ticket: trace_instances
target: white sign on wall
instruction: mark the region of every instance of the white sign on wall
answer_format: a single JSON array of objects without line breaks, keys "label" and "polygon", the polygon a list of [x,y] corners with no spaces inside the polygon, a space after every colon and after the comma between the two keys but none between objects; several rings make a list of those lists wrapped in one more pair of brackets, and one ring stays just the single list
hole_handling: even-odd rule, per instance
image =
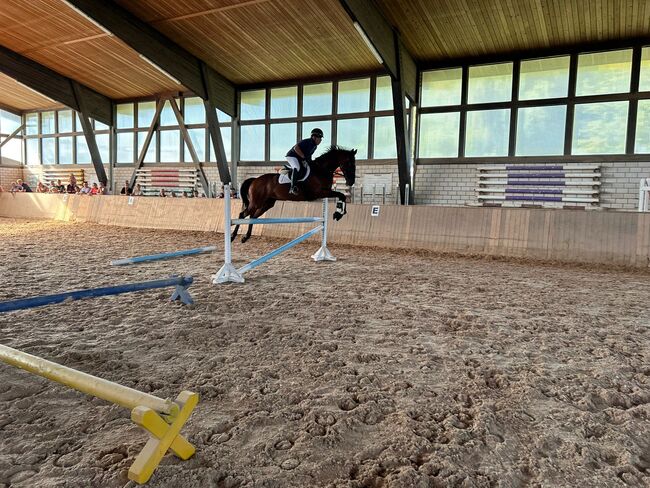
[{"label": "white sign on wall", "polygon": [[371,208],[371,216],[374,217],[378,217],[380,213],[380,206],[378,205],[373,205]]},{"label": "white sign on wall", "polygon": [[136,199],[132,196],[129,196],[128,201],[128,205],[133,205],[133,204],[135,200]]}]

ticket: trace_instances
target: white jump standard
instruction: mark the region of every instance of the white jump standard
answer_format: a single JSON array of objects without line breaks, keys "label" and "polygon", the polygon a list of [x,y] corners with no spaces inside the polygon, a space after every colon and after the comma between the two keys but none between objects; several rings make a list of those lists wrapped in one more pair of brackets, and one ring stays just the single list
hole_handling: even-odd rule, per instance
[{"label": "white jump standard", "polygon": [[[335,257],[331,254],[327,247],[328,209],[328,199],[323,199],[323,212],[322,217],[284,218],[232,219],[230,191],[230,185],[225,185],[224,190],[225,217],[224,230],[224,242],[225,246],[224,257],[224,264],[213,278],[213,283],[217,284],[231,282],[244,283],[243,274],[318,233],[322,231],[322,241],[320,249],[311,257],[316,261],[336,261]],[[320,223],[320,225],[269,253],[249,263],[238,269],[232,265],[232,247],[230,229],[233,225],[263,224],[267,225],[278,224],[290,224],[293,223]]]}]

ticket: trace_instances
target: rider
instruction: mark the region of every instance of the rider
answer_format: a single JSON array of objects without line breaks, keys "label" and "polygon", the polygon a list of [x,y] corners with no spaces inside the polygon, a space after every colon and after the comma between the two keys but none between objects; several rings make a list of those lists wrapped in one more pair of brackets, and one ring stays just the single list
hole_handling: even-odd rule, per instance
[{"label": "rider", "polygon": [[289,193],[293,195],[297,194],[296,184],[301,167],[301,165],[306,167],[307,163],[311,162],[311,158],[317,147],[322,142],[323,136],[323,131],[318,128],[314,128],[311,132],[311,137],[300,141],[290,149],[286,155],[286,158],[291,168],[291,173],[290,177],[291,183]]}]

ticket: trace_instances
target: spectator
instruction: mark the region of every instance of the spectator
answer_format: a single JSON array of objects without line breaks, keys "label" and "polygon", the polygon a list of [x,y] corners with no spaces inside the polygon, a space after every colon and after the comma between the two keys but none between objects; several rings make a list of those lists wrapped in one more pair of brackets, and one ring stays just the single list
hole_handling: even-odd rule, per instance
[{"label": "spectator", "polygon": [[66,188],[62,183],[60,179],[58,179],[56,184],[57,192],[60,193],[64,193],[66,192]]},{"label": "spectator", "polygon": [[74,194],[79,192],[79,188],[77,184],[76,183],[76,179],[75,179],[71,177],[70,180],[69,184],[67,185],[66,190],[65,192],[69,194]]},{"label": "spectator", "polygon": [[231,198],[236,199],[238,198],[238,195],[236,190],[235,189],[231,189]]},{"label": "spectator", "polygon": [[104,183],[100,183],[99,194],[102,195],[106,195],[110,194],[109,190],[108,189]]},{"label": "spectator", "polygon": [[124,185],[121,190],[120,193],[122,195],[130,195],[132,194],[132,190],[130,186],[130,184],[128,180],[125,180]]},{"label": "spectator", "polygon": [[49,191],[46,185],[39,181],[37,185],[37,193],[46,193]]},{"label": "spectator", "polygon": [[72,185],[78,186],[77,183],[76,178],[74,174],[75,173],[70,173],[69,182],[69,184],[74,184]]},{"label": "spectator", "polygon": [[167,197],[167,196],[166,192],[164,188],[161,188],[159,192],[159,197]]},{"label": "spectator", "polygon": [[100,194],[100,188],[99,188],[97,183],[93,183],[92,187],[90,191],[90,195],[96,195]]},{"label": "spectator", "polygon": [[30,186],[25,182],[24,183],[22,179],[18,179],[16,182],[17,188],[16,192],[17,191],[24,192],[32,192],[32,190]]},{"label": "spectator", "polygon": [[135,196],[143,196],[142,190],[140,184],[136,184],[133,190],[132,195]]},{"label": "spectator", "polygon": [[171,197],[174,198],[176,198],[176,193],[173,191],[169,192],[171,193]]},{"label": "spectator", "polygon": [[79,191],[80,194],[90,194],[91,190],[91,189],[87,181],[85,181],[82,187]]},{"label": "spectator", "polygon": [[193,192],[193,196],[194,198],[198,198],[199,196],[198,190],[194,189]]}]

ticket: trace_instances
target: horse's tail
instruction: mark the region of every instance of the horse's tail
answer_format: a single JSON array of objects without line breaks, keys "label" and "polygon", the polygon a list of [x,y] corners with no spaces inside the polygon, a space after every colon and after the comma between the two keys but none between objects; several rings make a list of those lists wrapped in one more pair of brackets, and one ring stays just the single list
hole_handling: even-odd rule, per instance
[{"label": "horse's tail", "polygon": [[254,180],[254,178],[247,178],[242,184],[240,188],[240,196],[242,200],[242,209],[244,210],[249,207],[250,200],[249,202],[248,191],[251,184]]}]

